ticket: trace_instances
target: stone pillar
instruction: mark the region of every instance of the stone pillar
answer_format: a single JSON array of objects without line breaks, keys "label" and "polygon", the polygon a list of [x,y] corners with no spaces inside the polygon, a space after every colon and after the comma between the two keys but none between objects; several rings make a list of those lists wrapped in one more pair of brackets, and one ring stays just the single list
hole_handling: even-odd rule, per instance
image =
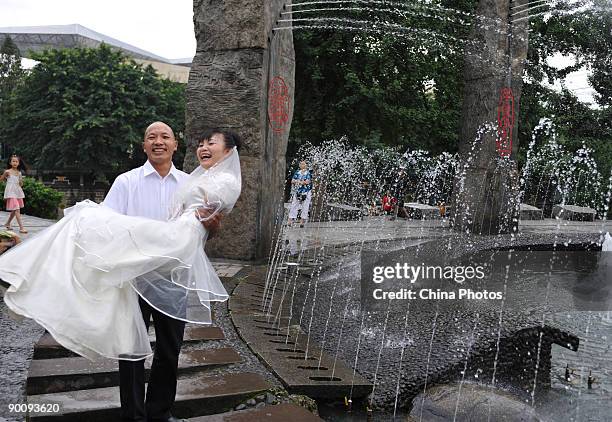
[{"label": "stone pillar", "polygon": [[[527,0],[480,0],[476,14],[480,16],[476,21],[466,49],[464,77],[465,84],[459,149],[461,160],[454,186],[451,217],[452,224],[456,230],[482,234],[497,234],[515,231],[518,223],[519,182],[516,160],[519,107],[522,84],[522,74],[528,46],[528,20],[510,24],[511,14],[526,8]],[[514,18],[526,16],[525,12]]]},{"label": "stone pillar", "polygon": [[243,138],[243,147],[240,153],[242,172],[242,193],[232,213],[224,219],[219,235],[207,243],[207,252],[211,256],[248,260],[263,258],[270,252],[275,220],[282,216],[286,149],[293,111],[295,57],[291,30],[271,32],[281,12],[289,11],[280,0],[194,0],[194,18],[197,49],[193,62],[186,91],[186,126],[187,152],[184,165],[186,172],[198,165],[193,152],[200,135],[206,129],[216,127],[234,130]]}]

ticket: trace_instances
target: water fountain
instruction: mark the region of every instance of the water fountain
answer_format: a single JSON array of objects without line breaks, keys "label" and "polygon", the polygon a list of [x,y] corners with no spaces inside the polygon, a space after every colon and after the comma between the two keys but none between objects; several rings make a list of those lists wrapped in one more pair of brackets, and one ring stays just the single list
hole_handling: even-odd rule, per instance
[{"label": "water fountain", "polygon": [[[535,132],[546,132],[551,139],[544,146],[535,136],[521,175],[514,161],[518,146],[516,139],[522,68],[528,39],[528,16],[548,12],[555,2],[498,1],[482,0],[475,15],[427,3],[416,4],[388,1],[333,0],[276,5],[267,24],[271,41],[301,29],[321,29],[396,36],[402,38],[427,38],[449,48],[465,48],[468,68],[460,154],[432,156],[425,151],[377,150],[349,147],[346,141],[328,141],[319,146],[303,145],[299,157],[309,159],[314,175],[315,193],[311,222],[303,229],[286,227],[279,206],[268,206],[266,215],[276,222],[267,273],[254,274],[252,281],[239,288],[231,306],[235,322],[251,346],[293,388],[304,388],[313,395],[345,394],[345,407],[354,412],[368,408],[380,421],[410,412],[413,417],[427,419],[428,412],[448,411],[448,420],[461,419],[468,403],[482,399],[487,403],[482,410],[490,421],[507,411],[558,417],[566,415],[601,418],[609,409],[596,406],[594,398],[611,397],[610,382],[604,375],[608,362],[595,360],[594,351],[608,344],[606,317],[576,307],[571,288],[560,289],[556,267],[565,250],[598,248],[609,225],[605,219],[610,207],[612,180],[598,172],[587,149],[551,160],[547,158],[562,151],[554,139],[554,126],[545,120]],[[501,268],[494,283],[505,299],[500,302],[430,300],[386,305],[383,309],[367,311],[362,305],[364,287],[357,282],[372,262],[438,258],[444,262],[478,258],[484,263]],[[427,206],[450,203],[451,218],[390,219],[376,215],[376,203],[385,191],[403,182],[412,202]],[[467,41],[362,17],[365,12],[448,20],[474,30]],[[549,219],[554,208],[582,204],[596,210],[595,222],[575,224],[562,218]],[[541,208],[544,220],[520,221],[521,200]],[[520,266],[538,249],[551,251],[543,261],[545,267],[528,270]],[[570,360],[576,382],[560,381],[559,375]],[[362,211],[349,217],[335,212],[339,205]],[[559,405],[570,400],[578,404],[570,408]],[[298,366],[286,366],[287,361],[297,361]],[[309,382],[293,382],[302,376]],[[274,118],[267,127],[276,128]],[[443,404],[439,397],[451,397]]]},{"label": "water fountain", "polygon": [[[439,187],[452,183],[454,173],[439,172],[440,157],[432,157],[421,151],[403,153],[392,149],[377,151],[376,155],[386,159],[378,160],[365,150],[339,142],[329,142],[319,147],[304,145],[299,155],[312,163],[316,187],[321,179],[338,201],[364,207],[364,216],[357,222],[314,223],[310,229],[289,229],[283,226],[284,237],[308,242],[297,257],[297,262],[305,262],[311,254],[317,254],[324,261],[317,271],[302,279],[292,296],[294,314],[298,314],[306,335],[325,350],[356,366],[375,386],[368,404],[377,411],[406,407],[413,396],[426,386],[460,379],[458,395],[464,382],[469,388],[469,395],[464,391],[463,400],[483,392],[477,391],[473,380],[509,389],[531,401],[543,394],[558,370],[550,360],[554,343],[577,350],[579,340],[568,330],[542,320],[543,310],[535,308],[528,313],[517,311],[516,304],[506,304],[507,313],[500,312],[498,305],[481,309],[473,304],[450,309],[414,304],[391,308],[391,312],[360,313],[359,267],[370,253],[400,263],[412,254],[424,257],[447,254],[464,255],[478,251],[512,247],[516,249],[528,248],[536,244],[558,245],[558,250],[575,245],[597,243],[605,220],[592,226],[593,233],[567,233],[559,220],[546,220],[560,225],[547,233],[520,233],[513,237],[489,237],[467,236],[449,231],[447,219],[392,222],[382,217],[366,215],[368,204],[380,197],[393,180],[386,180],[387,174],[397,174],[410,160],[420,183],[414,187],[413,197],[434,202],[445,198]],[[354,176],[354,168],[339,166],[350,159],[362,170],[356,184],[366,181],[373,188],[356,195],[341,182]],[[338,243],[351,246],[362,255],[323,254],[319,251],[338,249]],[[542,183],[539,177],[526,177],[528,191]],[[558,194],[573,195],[577,186],[564,184]],[[557,298],[548,300],[548,312],[555,307],[558,314],[562,309]],[[393,241],[384,239],[386,232],[404,232]],[[513,284],[500,289],[517,293],[521,286]],[[326,209],[322,207],[314,215],[325,221]],[[467,342],[450,354],[439,351]],[[491,402],[506,402],[506,397],[500,392]],[[604,204],[609,194],[600,191],[599,202]],[[550,286],[543,286],[542,298],[550,291]],[[477,328],[473,326],[475,315],[479,315]],[[407,319],[408,315],[419,315],[417,320]],[[353,234],[354,227],[359,229],[359,237]],[[274,287],[268,284],[268,291],[274,294]],[[525,171],[535,166],[536,158]],[[315,296],[311,290],[313,285],[317,286]],[[397,373],[410,374],[405,379]],[[542,260],[546,266],[551,257]],[[528,274],[524,268],[518,274]],[[281,266],[284,259],[277,256]],[[276,272],[272,264],[270,274]],[[330,320],[331,314],[339,316]]]}]

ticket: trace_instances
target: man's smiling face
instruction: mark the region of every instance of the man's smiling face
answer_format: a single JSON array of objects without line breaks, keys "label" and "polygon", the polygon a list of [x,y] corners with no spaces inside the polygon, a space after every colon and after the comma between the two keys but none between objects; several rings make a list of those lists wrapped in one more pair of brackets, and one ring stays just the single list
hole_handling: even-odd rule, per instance
[{"label": "man's smiling face", "polygon": [[169,163],[171,161],[173,154],[177,149],[177,142],[173,132],[169,126],[161,122],[156,122],[149,126],[146,131],[143,143],[143,149],[149,160],[153,165]]}]

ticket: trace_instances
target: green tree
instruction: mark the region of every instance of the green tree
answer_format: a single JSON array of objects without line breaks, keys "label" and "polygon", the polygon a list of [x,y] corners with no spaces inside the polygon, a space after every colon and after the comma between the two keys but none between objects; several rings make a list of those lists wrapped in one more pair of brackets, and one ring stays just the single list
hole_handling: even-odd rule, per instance
[{"label": "green tree", "polygon": [[104,44],[98,48],[50,50],[32,56],[39,62],[16,90],[13,100],[13,110],[3,129],[13,148],[39,169],[71,169],[94,174],[98,180],[105,180],[105,174],[115,174],[142,163],[141,146],[144,130],[149,123],[156,120],[167,121],[178,133],[184,131],[184,89],[182,85],[161,79],[151,66],[144,68]]},{"label": "green tree", "polygon": [[391,36],[375,36],[328,31],[324,32],[296,32],[296,76],[295,115],[292,127],[292,138],[309,140],[315,143],[345,135],[354,143],[372,146],[395,145],[423,148],[436,152],[456,149],[461,99],[462,81],[458,76],[462,61],[451,58],[441,59],[444,52],[431,46],[427,53],[411,48]]},{"label": "green tree", "polygon": [[[353,143],[374,147],[386,145],[428,149],[433,152],[456,151],[463,82],[461,76],[463,64],[461,47],[469,28],[445,17],[445,8],[451,2],[439,1],[435,12],[409,4],[404,8],[366,7],[349,15],[354,21],[337,25],[336,29],[301,29],[294,32],[296,59],[296,77],[295,110],[289,149],[295,149],[297,144],[306,140],[315,143],[345,135]],[[476,1],[464,0],[451,3],[459,12],[473,10]],[[329,19],[346,18],[348,13],[333,11],[316,15]]]},{"label": "green tree", "polygon": [[0,47],[0,101],[5,98],[15,89],[22,79],[24,75],[24,71],[21,67],[21,54],[19,49],[10,36],[6,36],[3,41]]},{"label": "green tree", "polygon": [[[311,21],[303,24],[318,27],[294,30],[296,58],[295,110],[288,153],[293,154],[300,143],[306,141],[315,143],[347,135],[350,142],[375,147],[382,144],[425,149],[435,153],[443,151],[456,152],[462,103],[464,47],[468,41],[470,25],[483,22],[473,16],[477,0],[448,1],[437,0],[427,3],[422,11],[414,4],[364,7],[355,12],[341,11],[317,12],[316,18],[349,18],[353,21]],[[524,157],[534,129],[542,117],[553,117],[562,144],[573,152],[584,144],[593,149],[600,171],[609,173],[612,160],[612,48],[612,11],[609,7],[609,0],[592,0],[592,6],[576,10],[576,1],[555,3],[555,14],[530,17],[529,49],[520,108],[519,133],[520,155]],[[547,87],[547,83],[565,77],[568,73],[585,67],[592,69],[591,83],[596,90],[599,108],[591,108],[579,102],[574,94],[566,90],[558,92]],[[574,54],[578,61],[560,70],[549,65],[548,58],[556,53]],[[293,17],[307,17],[306,12]],[[298,28],[302,22],[293,22]]]},{"label": "green tree", "polygon": [[[612,76],[610,70],[612,66],[612,11],[607,0],[592,0],[591,5],[577,12],[568,13],[576,4],[571,2],[555,4],[558,12],[545,18],[541,17],[530,19],[530,39],[525,79],[529,82],[524,87],[521,105],[519,140],[523,154],[532,137],[532,132],[540,118],[545,117],[552,118],[561,144],[571,152],[575,152],[584,145],[592,149],[600,172],[604,175],[609,175],[612,165]],[[544,83],[564,78],[570,73],[582,69],[591,69],[590,83],[596,92],[597,107],[590,107],[579,101],[575,94],[565,89],[559,92],[547,88]],[[551,66],[546,59],[558,53],[575,56],[575,61],[560,69]]]},{"label": "green tree", "polygon": [[[4,127],[4,123],[12,112],[12,98],[15,91],[18,86],[23,80],[25,74],[21,66],[21,55],[19,50],[13,41],[10,36],[6,36],[3,41],[0,47],[0,129]],[[6,139],[4,135],[0,135],[0,148],[5,149]],[[5,151],[0,150],[0,157],[4,156]]]}]

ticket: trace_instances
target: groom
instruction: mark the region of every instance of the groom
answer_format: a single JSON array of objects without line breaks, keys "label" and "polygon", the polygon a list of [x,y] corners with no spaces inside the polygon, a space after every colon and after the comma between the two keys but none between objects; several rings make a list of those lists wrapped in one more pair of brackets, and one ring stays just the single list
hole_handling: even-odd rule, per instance
[{"label": "groom", "polygon": [[[178,367],[178,358],[183,338],[185,323],[167,316],[153,308],[139,296],[140,306],[147,329],[152,316],[156,335],[156,345],[145,399],[145,377],[144,360],[136,361],[119,360],[121,415],[121,421],[173,422],[180,420],[169,414],[175,399]],[[162,122],[154,122],[146,129],[143,142],[143,149],[148,159],[144,165],[118,176],[104,200],[103,204],[124,215],[144,217],[166,221],[174,192],[188,178],[187,174],[175,168],[172,162],[172,157],[178,146],[174,133],[168,125]],[[211,234],[218,228],[220,221],[219,213],[204,224]]]}]

